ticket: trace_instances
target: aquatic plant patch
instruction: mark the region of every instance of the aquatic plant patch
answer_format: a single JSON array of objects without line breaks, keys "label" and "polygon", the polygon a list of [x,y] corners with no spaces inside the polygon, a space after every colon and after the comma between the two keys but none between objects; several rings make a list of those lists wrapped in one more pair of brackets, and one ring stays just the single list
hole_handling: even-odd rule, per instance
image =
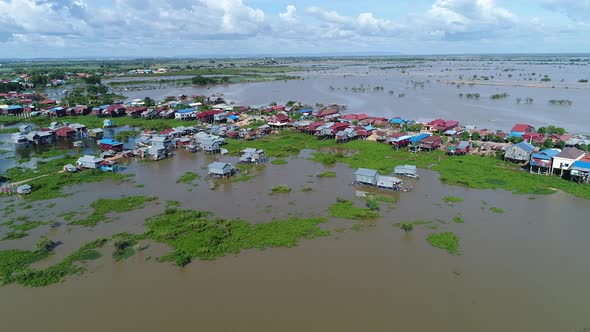
[{"label": "aquatic plant patch", "polygon": [[318,173],[316,176],[316,177],[321,178],[332,178],[336,177],[336,172],[332,171],[325,171],[327,172]]},{"label": "aquatic plant patch", "polygon": [[189,172],[191,171],[187,172],[186,172],[177,179],[176,183],[190,183],[200,178],[200,175],[194,172]]},{"label": "aquatic plant patch", "polygon": [[280,186],[275,186],[271,188],[272,195],[273,194],[283,194],[290,193],[292,190],[293,189],[286,185],[278,185]]},{"label": "aquatic plant patch", "polygon": [[145,238],[170,245],[174,251],[159,260],[166,261],[172,261],[181,266],[188,264],[192,259],[211,260],[229,254],[236,254],[245,249],[262,249],[274,247],[291,247],[296,245],[301,238],[309,239],[329,235],[328,231],[320,229],[318,225],[325,222],[325,218],[293,218],[258,224],[251,224],[242,220],[231,220],[216,218],[210,213],[201,211],[173,209],[169,209],[164,213],[150,218],[145,222],[148,229]]},{"label": "aquatic plant patch", "polygon": [[444,232],[440,233],[432,233],[428,235],[427,240],[432,246],[445,250],[454,255],[458,254],[459,248],[459,239],[454,233],[450,232]]},{"label": "aquatic plant patch", "polygon": [[34,269],[30,265],[50,255],[52,248],[47,248],[48,243],[37,244],[37,249],[33,251],[21,250],[0,250],[0,281],[4,285],[16,282],[20,285],[34,287],[42,287],[62,281],[66,276],[76,274],[83,272],[85,268],[76,263],[86,260],[95,259],[101,255],[95,250],[101,247],[107,241],[103,239],[99,239],[84,245],[68,256],[61,262],[43,269]]},{"label": "aquatic plant patch", "polygon": [[72,225],[77,225],[89,227],[94,227],[99,223],[113,221],[105,215],[108,213],[121,213],[136,210],[142,208],[146,202],[155,200],[156,198],[152,197],[138,196],[133,196],[131,197],[125,197],[118,199],[108,199],[102,198],[95,201],[90,205],[94,210],[92,214],[85,218],[69,223]]},{"label": "aquatic plant patch", "polygon": [[338,198],[336,203],[332,204],[329,208],[330,216],[340,218],[358,220],[367,220],[376,219],[380,217],[379,213],[369,208],[362,208],[356,207],[352,201],[347,200]]}]

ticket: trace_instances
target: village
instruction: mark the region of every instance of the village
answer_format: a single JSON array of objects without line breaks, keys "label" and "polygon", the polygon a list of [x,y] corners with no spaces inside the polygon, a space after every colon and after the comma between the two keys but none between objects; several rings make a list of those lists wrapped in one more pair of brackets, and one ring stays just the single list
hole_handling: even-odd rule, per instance
[{"label": "village", "polygon": [[[302,105],[296,102],[280,105],[274,104],[263,107],[237,106],[226,102],[222,96],[182,96],[168,97],[153,108],[144,107],[142,100],[122,101],[92,108],[82,105],[66,108],[58,105],[57,101],[44,99],[38,102],[48,107],[34,111],[25,102],[21,105],[1,106],[0,113],[22,123],[10,138],[16,149],[26,149],[37,146],[54,144],[59,141],[71,141],[72,147],[84,147],[86,139],[95,142],[102,152],[98,155],[84,155],[77,160],[76,165],[64,165],[63,172],[76,172],[87,169],[98,169],[109,172],[118,172],[120,159],[134,157],[155,161],[174,156],[175,150],[180,149],[195,153],[200,151],[210,154],[221,154],[220,160],[209,165],[208,174],[213,177],[224,178],[236,174],[237,168],[222,157],[230,152],[223,147],[228,139],[252,141],[251,147],[241,151],[240,163],[262,163],[268,161],[264,151],[256,148],[256,140],[287,130],[293,130],[320,140],[330,140],[339,145],[354,140],[367,140],[389,145],[396,150],[404,149],[412,153],[427,153],[437,150],[445,151],[448,155],[460,157],[467,154],[476,154],[502,158],[520,165],[530,173],[557,176],[580,183],[590,183],[590,155],[587,150],[590,145],[590,139],[584,136],[567,134],[563,129],[551,126],[537,129],[527,124],[515,124],[508,132],[480,129],[473,125],[461,125],[458,121],[439,119],[418,121],[396,117],[390,119],[359,113],[347,113],[346,105]],[[145,130],[138,132],[131,145],[126,145],[112,137],[113,130],[124,117],[147,122],[154,119],[171,120],[187,124],[160,130]],[[355,173],[355,183],[393,190],[401,190],[402,179],[362,168]],[[63,117],[82,119],[90,117],[102,119],[102,127],[89,128],[83,124],[60,121]],[[415,165],[405,165],[396,167],[395,176],[418,177]],[[32,117],[45,117],[51,119],[49,126],[36,128],[26,122]],[[2,191],[24,194],[32,189],[24,183],[17,187],[7,183]],[[0,95],[0,98],[23,102],[22,98],[42,98],[42,96],[11,93]]]}]

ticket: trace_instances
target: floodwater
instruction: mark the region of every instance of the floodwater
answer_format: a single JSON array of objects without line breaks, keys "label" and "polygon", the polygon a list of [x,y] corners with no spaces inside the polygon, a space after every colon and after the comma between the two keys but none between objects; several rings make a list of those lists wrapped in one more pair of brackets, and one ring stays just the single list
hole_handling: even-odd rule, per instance
[{"label": "floodwater", "polygon": [[[110,257],[111,248],[105,248],[103,257],[88,264],[88,272],[81,276],[69,277],[65,282],[43,288],[24,288],[14,285],[0,287],[0,309],[3,329],[10,331],[81,331],[128,330],[152,331],[175,330],[224,331],[579,331],[590,326],[590,289],[587,285],[590,269],[587,263],[590,203],[563,193],[547,196],[514,195],[504,191],[476,190],[440,184],[436,173],[421,169],[421,177],[411,192],[387,193],[400,199],[393,209],[382,203],[380,220],[363,223],[360,232],[348,228],[356,222],[332,218],[324,227],[333,231],[329,237],[302,241],[298,247],[247,251],[208,262],[195,261],[183,269],[154,260],[168,251],[165,245],[155,244],[125,261],[115,263]],[[223,185],[211,191],[203,167],[213,160],[236,161],[232,158],[179,151],[175,157],[159,162],[132,162],[125,171],[137,174],[132,183],[101,182],[67,188],[74,196],[36,203],[30,210],[17,209],[16,215],[61,219],[55,215],[73,209],[87,213],[89,203],[100,197],[120,197],[124,195],[157,195],[160,201],[179,200],[184,208],[209,210],[222,217],[264,222],[293,215],[326,215],[328,207],[340,196],[361,204],[355,193],[366,188],[351,186],[354,171],[341,163],[329,169],[337,173],[337,178],[316,178],[316,174],[325,171],[326,167],[308,160],[310,150],[288,160],[288,165],[266,165],[252,181]],[[63,242],[50,262],[57,261],[82,244],[97,237],[124,231],[141,232],[143,219],[163,211],[164,203],[149,202],[146,208],[116,216],[116,220],[91,230],[63,225],[56,228],[40,227],[21,241],[0,241],[0,248],[29,248],[46,232],[51,239]],[[430,246],[425,239],[429,232],[452,231],[460,237],[461,255],[454,256]],[[408,235],[393,225],[398,221],[430,220],[439,227],[436,231],[419,225]],[[176,183],[177,177],[189,170],[202,174],[197,186]],[[271,186],[288,184],[294,191],[283,195],[269,195]],[[442,201],[448,195],[464,197],[465,201],[449,206]],[[457,225],[451,219],[459,213],[466,221]],[[490,206],[504,209],[506,213],[491,213]],[[313,192],[300,192],[303,186],[313,187]],[[341,233],[333,230],[344,227],[348,229]],[[9,204],[1,200],[0,208]]]},{"label": "floodwater", "polygon": [[[590,84],[577,81],[590,78],[590,66],[586,60],[582,62],[533,62],[523,59],[518,61],[424,61],[412,63],[394,62],[319,62],[332,68],[328,70],[309,71],[298,73],[303,79],[297,80],[236,84],[206,88],[191,87],[161,86],[157,88],[125,92],[129,100],[148,96],[157,100],[176,95],[209,95],[213,93],[223,93],[228,100],[240,105],[267,105],[272,102],[285,103],[290,100],[299,101],[310,105],[335,103],[347,105],[350,112],[362,112],[375,116],[391,117],[398,116],[415,120],[431,120],[439,117],[458,120],[463,124],[496,130],[509,131],[515,123],[528,123],[537,127],[552,125],[563,127],[574,133],[590,133],[590,119],[586,107],[590,102]],[[549,100],[572,100],[572,106],[551,105]],[[490,95],[508,93],[508,98],[490,99]],[[482,96],[477,100],[464,97],[470,93]],[[546,82],[539,81],[546,75],[552,81]],[[533,98],[533,103],[526,104],[526,97]],[[459,86],[448,82],[467,82]],[[398,66],[410,66],[410,68],[390,68]]]}]

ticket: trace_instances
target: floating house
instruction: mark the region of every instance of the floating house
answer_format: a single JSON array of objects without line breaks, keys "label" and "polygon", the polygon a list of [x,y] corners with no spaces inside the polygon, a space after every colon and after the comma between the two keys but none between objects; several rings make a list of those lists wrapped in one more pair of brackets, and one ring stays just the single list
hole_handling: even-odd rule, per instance
[{"label": "floating house", "polygon": [[115,161],[108,161],[106,160],[100,163],[101,166],[100,167],[103,172],[118,172],[119,170],[119,164]]},{"label": "floating house", "polygon": [[174,141],[170,139],[166,136],[160,135],[161,136],[156,136],[152,137],[151,141],[151,145],[156,148],[161,148],[170,151],[175,149],[175,145]]},{"label": "floating house", "polygon": [[397,190],[401,189],[401,185],[402,181],[398,178],[389,176],[380,175],[378,171],[370,169],[360,168],[355,172],[355,183],[360,184],[375,186],[385,189]]},{"label": "floating house", "polygon": [[233,167],[230,163],[219,162],[215,162],[208,165],[208,173],[210,176],[219,177],[227,177],[232,176],[234,172],[234,168]]},{"label": "floating house", "polygon": [[556,173],[557,170],[560,174],[562,177],[566,171],[570,171],[571,168],[574,163],[575,162],[583,158],[585,154],[585,152],[574,147],[570,148],[566,148],[558,154],[553,157],[551,173]]},{"label": "floating house", "polygon": [[125,149],[123,143],[117,141],[112,139],[102,139],[99,144],[101,149],[104,150],[111,150],[117,152],[121,152]]},{"label": "floating house", "polygon": [[413,178],[418,178],[417,169],[418,168],[414,165],[399,165],[394,168],[394,174],[397,175],[405,176]]},{"label": "floating house", "polygon": [[267,159],[264,150],[252,148],[247,148],[241,151],[242,154],[239,160],[243,163],[258,163],[265,162]]},{"label": "floating house", "polygon": [[400,190],[401,188],[402,180],[398,178],[391,176],[378,175],[377,178],[377,184],[376,182],[377,187],[385,189],[396,190]]},{"label": "floating house", "polygon": [[151,160],[158,161],[156,160],[161,160],[167,158],[168,154],[166,149],[162,147],[150,147],[145,151],[145,155]]},{"label": "floating house", "polygon": [[33,130],[32,126],[28,125],[22,125],[20,126],[19,127],[19,132],[22,133],[29,133],[33,131]]},{"label": "floating house", "polygon": [[104,135],[104,130],[100,128],[96,128],[94,129],[90,129],[88,132],[88,137],[94,138],[97,139],[101,139]]},{"label": "floating house", "polygon": [[553,158],[562,151],[559,149],[547,149],[542,151],[532,154],[530,162],[530,172],[540,174],[550,174],[551,170],[552,162]]},{"label": "floating house", "polygon": [[92,155],[83,155],[85,156],[79,158],[76,163],[77,166],[81,168],[93,169],[97,169],[100,168],[101,164],[104,160],[103,158],[91,156]]},{"label": "floating house", "polygon": [[534,146],[527,142],[520,142],[520,143],[513,145],[505,149],[504,159],[509,161],[516,162],[522,162],[520,163],[528,162],[530,159],[532,154],[536,149]]},{"label": "floating house", "polygon": [[71,139],[75,137],[76,135],[76,131],[73,129],[69,127],[61,127],[56,130],[55,133],[58,138],[69,139]]},{"label": "floating house", "polygon": [[377,176],[379,175],[378,171],[370,169],[360,168],[354,173],[355,175],[355,182],[361,184],[376,185],[377,181]]},{"label": "floating house", "polygon": [[522,137],[524,134],[533,132],[534,131],[534,127],[528,124],[516,124],[511,130],[509,137]]}]

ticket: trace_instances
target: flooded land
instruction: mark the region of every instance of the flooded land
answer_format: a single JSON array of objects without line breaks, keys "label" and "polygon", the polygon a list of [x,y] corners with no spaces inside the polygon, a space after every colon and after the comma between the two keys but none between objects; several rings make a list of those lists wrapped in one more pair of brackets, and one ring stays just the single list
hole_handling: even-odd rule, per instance
[{"label": "flooded land", "polygon": [[[124,160],[119,176],[89,183],[81,181],[63,188],[62,197],[35,200],[13,196],[0,199],[0,250],[32,250],[44,236],[56,243],[53,253],[33,261],[32,268],[43,269],[61,263],[82,246],[100,238],[110,239],[93,250],[101,254],[73,261],[86,270],[58,275],[61,271],[19,280],[58,280],[33,288],[14,281],[0,287],[0,326],[6,331],[198,330],[203,331],[582,331],[590,328],[590,265],[587,258],[590,251],[590,202],[585,194],[574,195],[560,190],[548,195],[518,194],[501,189],[479,189],[442,183],[436,164],[445,165],[440,156],[423,161],[416,157],[420,179],[402,178],[409,191],[387,191],[354,184],[354,162],[319,163],[316,152],[354,154],[345,148],[284,148],[285,154],[260,166],[243,167],[234,181],[209,179],[206,166],[217,160],[239,165],[236,149],[247,143],[230,143],[228,156],[175,150],[173,157],[158,161]],[[536,127],[554,125],[575,133],[589,133],[590,86],[577,81],[590,77],[590,62],[573,57],[519,58],[500,57],[494,58],[346,59],[291,61],[298,79],[197,87],[166,84],[157,88],[145,83],[124,85],[122,92],[129,100],[147,97],[162,101],[166,96],[219,94],[236,105],[265,105],[295,101],[310,105],[333,103],[347,105],[347,112],[387,117],[455,119],[480,128],[509,130],[515,123],[529,123]],[[154,215],[171,221],[182,210],[207,211],[228,222],[228,229],[245,220],[253,227],[283,220],[326,219],[309,226],[308,232],[286,231],[293,242],[258,238],[255,232],[236,248],[213,235],[211,239],[222,253],[202,252],[178,264],[190,239],[154,227]],[[71,151],[68,144],[36,153],[15,150],[7,133],[0,134],[2,154],[0,174],[17,165],[33,166],[40,154],[44,161]],[[367,211],[367,192],[379,201],[374,218],[335,218],[334,205],[345,202]],[[100,213],[93,203],[100,199],[115,200],[127,197],[146,197],[125,211]],[[459,237],[457,253],[428,244],[429,235],[449,232]],[[12,220],[23,223],[40,222],[21,238],[8,240]],[[115,257],[112,236],[123,233],[130,243],[126,253]],[[96,142],[88,141],[84,150],[76,154],[99,154]],[[120,127],[106,131],[108,138],[133,127]],[[571,100],[570,106],[549,103],[553,99]],[[413,230],[404,232],[400,225],[412,222]],[[10,268],[8,261],[0,263],[0,272]],[[506,92],[508,96],[494,99],[489,96]],[[134,146],[136,135],[124,144]],[[257,147],[256,139],[246,145]],[[465,97],[478,92],[479,98]],[[202,223],[190,227],[207,227]]]}]

